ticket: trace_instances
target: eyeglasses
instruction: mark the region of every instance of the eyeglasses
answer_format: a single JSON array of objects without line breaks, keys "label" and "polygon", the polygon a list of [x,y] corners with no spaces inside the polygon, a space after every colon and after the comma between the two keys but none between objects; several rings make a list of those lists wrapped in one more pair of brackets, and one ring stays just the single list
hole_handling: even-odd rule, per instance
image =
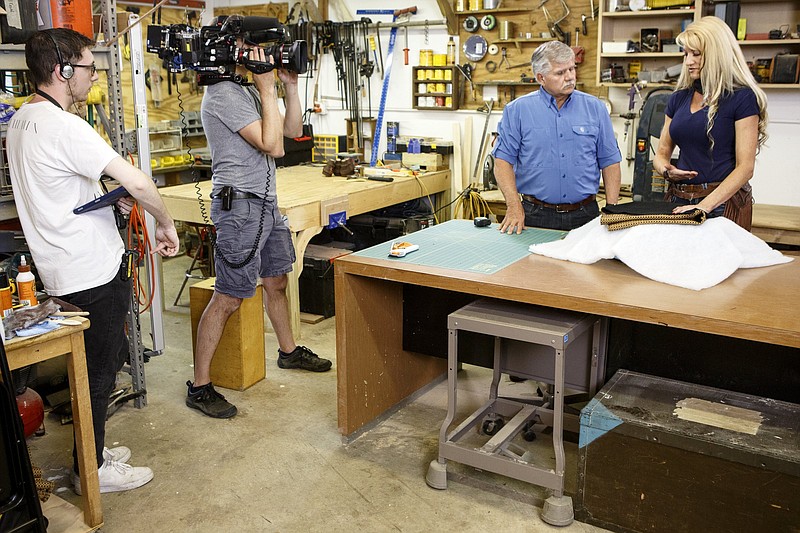
[{"label": "eyeglasses", "polygon": [[91,74],[93,75],[97,72],[97,68],[94,62],[90,65],[72,64],[73,68],[74,67],[86,68],[91,70]]}]

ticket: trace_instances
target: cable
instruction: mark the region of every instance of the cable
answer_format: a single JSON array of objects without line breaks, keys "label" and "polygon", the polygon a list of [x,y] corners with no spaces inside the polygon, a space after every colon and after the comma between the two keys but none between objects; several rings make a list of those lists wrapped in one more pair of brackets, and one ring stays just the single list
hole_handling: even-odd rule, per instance
[{"label": "cable", "polygon": [[133,289],[140,306],[139,310],[139,314],[144,313],[149,308],[153,301],[153,292],[148,293],[146,288],[141,280],[140,271],[143,257],[149,262],[149,270],[150,274],[149,287],[155,288],[155,265],[154,258],[146,251],[150,243],[146,222],[142,208],[135,202],[132,210],[131,210],[128,228],[126,249],[135,251],[137,268],[133,270]]},{"label": "cable", "polygon": [[[419,177],[417,173],[412,174],[422,189],[424,194],[431,206],[435,205],[434,204],[433,200],[426,186]],[[437,215],[438,210],[433,211],[434,220],[435,224],[439,224],[439,221]]]},{"label": "cable", "polygon": [[469,186],[463,191],[456,200],[455,218],[471,219],[476,217],[494,215],[488,203],[480,194],[478,190]]}]

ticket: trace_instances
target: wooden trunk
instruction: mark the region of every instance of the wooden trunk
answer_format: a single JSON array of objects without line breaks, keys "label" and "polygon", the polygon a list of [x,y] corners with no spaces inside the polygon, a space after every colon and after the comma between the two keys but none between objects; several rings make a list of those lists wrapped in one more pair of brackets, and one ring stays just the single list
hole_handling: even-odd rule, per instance
[{"label": "wooden trunk", "polygon": [[800,405],[620,370],[581,412],[576,519],[616,531],[631,532],[700,532],[745,531],[798,532],[800,524]]},{"label": "wooden trunk", "polygon": [[[262,291],[259,285],[254,296],[243,301],[241,306],[228,320],[213,359],[210,370],[211,379],[215,386],[242,391],[266,377],[264,337],[264,313],[262,303]],[[190,301],[193,349],[196,345],[198,323],[213,294],[215,278],[209,278],[190,287]]]}]

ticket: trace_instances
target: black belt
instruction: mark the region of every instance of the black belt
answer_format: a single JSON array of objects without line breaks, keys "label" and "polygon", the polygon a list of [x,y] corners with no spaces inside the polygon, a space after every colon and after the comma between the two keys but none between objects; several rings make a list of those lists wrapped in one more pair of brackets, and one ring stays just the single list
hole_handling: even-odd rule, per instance
[{"label": "black belt", "polygon": [[527,201],[536,205],[539,205],[549,209],[553,209],[560,213],[572,212],[581,208],[582,207],[595,201],[595,195],[591,195],[585,199],[577,203],[569,204],[552,204],[544,202],[530,195],[522,194],[522,198]]},{"label": "black belt", "polygon": [[[261,197],[256,194],[248,192],[238,191],[234,191],[230,194],[232,199],[260,199]],[[221,198],[217,195],[213,195],[212,193],[211,198],[216,199]]]}]

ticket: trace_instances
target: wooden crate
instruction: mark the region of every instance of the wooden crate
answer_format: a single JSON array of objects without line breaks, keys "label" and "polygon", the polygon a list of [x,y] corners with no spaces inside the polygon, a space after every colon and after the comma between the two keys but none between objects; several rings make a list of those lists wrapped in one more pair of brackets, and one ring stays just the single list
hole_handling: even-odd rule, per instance
[{"label": "wooden crate", "polygon": [[[211,364],[210,375],[215,386],[242,391],[265,378],[266,374],[264,336],[264,314],[262,302],[262,291],[259,285],[254,296],[243,301],[241,306],[228,320]],[[196,347],[197,327],[200,319],[213,294],[215,278],[209,278],[190,287],[190,303],[192,330],[192,346]]]},{"label": "wooden crate", "polygon": [[620,370],[581,412],[576,519],[616,531],[634,532],[768,531],[772,533],[800,531],[800,406],[794,404]]}]

